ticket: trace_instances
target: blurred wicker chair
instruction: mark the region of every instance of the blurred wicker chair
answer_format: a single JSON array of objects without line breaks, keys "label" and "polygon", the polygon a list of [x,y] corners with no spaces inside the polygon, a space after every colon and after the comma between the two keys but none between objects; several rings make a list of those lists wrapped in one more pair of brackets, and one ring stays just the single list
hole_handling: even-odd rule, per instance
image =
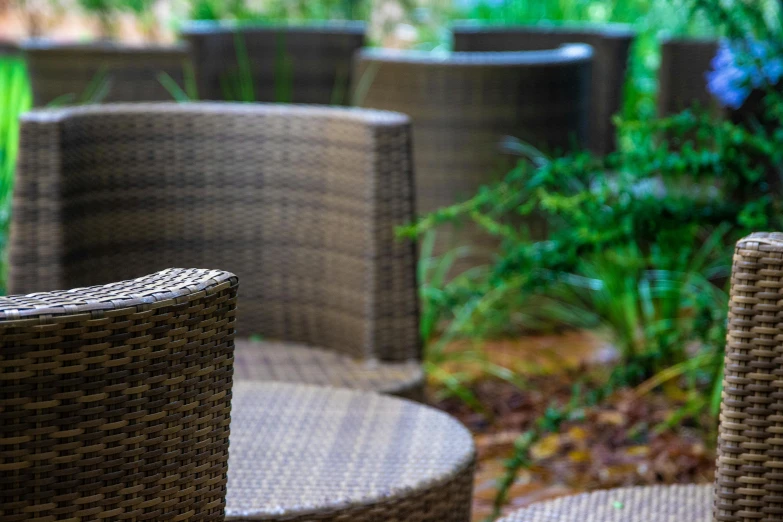
[{"label": "blurred wicker chair", "polygon": [[[236,379],[271,380],[349,387],[421,398],[422,389],[414,244],[395,239],[394,226],[409,221],[414,213],[408,118],[400,114],[352,109],[216,103],[170,104],[90,105],[71,109],[34,111],[22,117],[20,151],[14,195],[9,252],[9,292],[24,293],[95,284],[135,277],[168,266],[224,267],[242,278],[241,315],[238,325]],[[250,341],[252,334],[262,334],[264,342]]]},{"label": "blurred wicker chair", "polygon": [[755,233],[739,241],[735,251],[731,283],[723,392],[721,407],[716,478],[714,486],[659,486],[616,489],[578,495],[536,504],[503,519],[503,522],[741,522],[783,520],[781,459],[783,444],[780,433],[783,362],[783,326],[780,321],[783,305],[780,298],[783,276],[783,233]]},{"label": "blurred wicker chair", "polygon": [[[190,44],[193,53],[199,96],[205,100],[223,100],[301,103],[343,105],[348,103],[352,55],[365,44],[365,27],[363,23],[349,22],[301,26],[267,26],[204,22],[191,22],[184,27],[183,36]],[[253,86],[244,85],[244,89],[252,88],[254,99],[241,99],[235,91],[241,90],[240,84],[250,76]]]},{"label": "blurred wicker chair", "polygon": [[[587,45],[575,44],[548,51],[496,53],[454,53],[443,56],[413,51],[364,50],[356,55],[353,90],[354,102],[360,106],[401,112],[410,115],[413,126],[413,150],[416,175],[416,209],[419,216],[475,195],[479,187],[504,176],[517,158],[501,152],[501,143],[507,135],[520,138],[548,151],[584,144],[588,134],[588,113],[592,51]],[[460,228],[440,231],[434,254],[440,254],[454,246],[470,246],[471,254],[455,266],[454,273],[487,261],[497,244],[472,226]],[[529,222],[535,235],[544,235],[537,223]]]},{"label": "blurred wicker chair", "polygon": [[[33,95],[34,106],[41,107],[55,101],[73,103],[82,101],[89,102],[101,101],[108,102],[173,101],[173,96],[158,79],[159,73],[165,72],[180,85],[184,85],[184,66],[189,57],[185,46],[157,47],[143,47],[121,46],[109,43],[98,43],[63,45],[31,40],[21,46],[28,67]],[[106,93],[98,99],[81,100],[101,80],[105,81]]]},{"label": "blurred wicker chair", "polygon": [[134,280],[88,288],[0,298],[0,501],[0,518],[3,522],[65,520],[223,520],[226,497],[237,278],[231,274],[215,270],[171,269]]},{"label": "blurred wicker chair", "polygon": [[455,51],[480,52],[548,50],[570,43],[587,43],[595,50],[590,95],[590,116],[588,142],[591,149],[598,153],[608,153],[616,148],[616,135],[612,117],[621,111],[626,72],[630,49],[635,33],[629,26],[617,24],[567,26],[481,26],[473,24],[458,24],[453,27]]},{"label": "blurred wicker chair", "polygon": [[711,62],[718,49],[718,41],[714,39],[694,39],[666,38],[661,43],[661,64],[659,70],[659,88],[658,111],[661,116],[670,115],[695,105],[718,114],[721,110],[707,88],[706,74],[711,68]]},{"label": "blurred wicker chair", "polygon": [[18,55],[20,51],[18,44],[12,41],[8,40],[0,39],[0,57],[14,56]]}]

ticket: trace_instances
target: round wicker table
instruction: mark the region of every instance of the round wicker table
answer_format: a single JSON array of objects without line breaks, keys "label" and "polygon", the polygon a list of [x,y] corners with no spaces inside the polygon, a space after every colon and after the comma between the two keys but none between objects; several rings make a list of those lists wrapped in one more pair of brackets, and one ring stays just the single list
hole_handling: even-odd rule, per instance
[{"label": "round wicker table", "polygon": [[500,520],[500,522],[712,522],[713,490],[714,485],[685,485],[619,488],[559,498],[552,501],[540,502]]},{"label": "round wicker table", "polygon": [[227,502],[227,520],[350,521],[468,522],[470,516],[474,455],[474,446],[469,432],[458,422],[443,412],[409,401],[377,394],[333,388],[270,382],[236,382],[233,391]]}]

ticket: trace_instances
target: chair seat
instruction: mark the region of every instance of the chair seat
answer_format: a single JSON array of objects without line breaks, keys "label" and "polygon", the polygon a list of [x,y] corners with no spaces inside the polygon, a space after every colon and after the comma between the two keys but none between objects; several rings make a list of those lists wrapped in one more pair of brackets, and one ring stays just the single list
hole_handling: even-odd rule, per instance
[{"label": "chair seat", "polygon": [[270,382],[237,382],[234,386],[232,402],[229,467],[226,515],[228,520],[359,522],[409,521],[424,522],[465,522],[469,521],[475,451],[470,434],[460,423],[443,412],[406,400],[373,393],[334,388]]},{"label": "chair seat", "polygon": [[238,338],[235,349],[235,380],[239,382],[248,380],[257,381],[274,381],[339,387],[380,392],[421,401],[423,397],[424,376],[420,361],[410,361],[395,363],[375,361],[361,361],[340,354],[293,343],[242,340]]},{"label": "chair seat", "polygon": [[605,490],[565,497],[550,501],[537,503],[500,520],[500,522],[712,522],[713,485],[677,485],[669,486],[634,487]]}]

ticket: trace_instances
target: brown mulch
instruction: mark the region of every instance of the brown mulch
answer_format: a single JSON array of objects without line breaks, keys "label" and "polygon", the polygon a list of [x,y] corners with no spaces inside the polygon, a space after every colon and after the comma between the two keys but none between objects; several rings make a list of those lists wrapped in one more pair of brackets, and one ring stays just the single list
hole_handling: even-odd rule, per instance
[{"label": "brown mulch", "polygon": [[[691,421],[674,429],[664,429],[660,427],[680,405],[678,400],[656,391],[639,397],[633,390],[620,390],[597,407],[578,410],[574,418],[565,422],[558,432],[543,437],[531,450],[533,466],[520,472],[511,488],[506,513],[539,501],[590,490],[633,485],[680,483],[710,483],[713,477],[715,457],[713,443],[715,435],[714,426],[701,427]],[[573,383],[593,370],[589,366],[577,365],[557,372],[526,376],[524,390],[505,382],[487,378],[478,378],[470,388],[487,410],[485,414],[477,413],[457,398],[433,399],[433,404],[458,418],[473,432],[478,451],[478,467],[474,492],[473,521],[482,521],[490,514],[497,491],[496,480],[504,474],[504,461],[512,455],[514,440],[531,426],[552,404],[564,404],[571,397]]]}]

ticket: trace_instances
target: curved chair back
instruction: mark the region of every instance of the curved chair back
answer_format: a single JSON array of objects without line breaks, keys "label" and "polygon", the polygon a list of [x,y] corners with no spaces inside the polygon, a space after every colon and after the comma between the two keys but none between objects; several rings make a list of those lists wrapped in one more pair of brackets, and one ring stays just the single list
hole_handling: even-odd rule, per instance
[{"label": "curved chair back", "polygon": [[173,101],[173,96],[164,86],[158,77],[161,72],[165,72],[180,85],[184,85],[184,66],[189,57],[185,46],[158,47],[142,47],[120,46],[108,43],[62,45],[28,41],[21,47],[27,63],[33,94],[33,103],[38,108],[54,102],[69,103],[102,101],[115,102]]},{"label": "curved chair back", "polygon": [[0,520],[221,520],[225,511],[237,279],[232,274],[215,270],[172,269],[134,280],[97,287],[0,298],[0,426]]},{"label": "curved chair back", "polygon": [[[361,106],[402,112],[410,115],[413,125],[413,151],[416,174],[416,211],[422,215],[473,196],[481,186],[503,177],[516,159],[501,152],[501,143],[507,135],[520,138],[544,149],[565,148],[586,142],[588,130],[589,87],[592,52],[587,45],[570,45],[555,50],[506,53],[455,53],[443,56],[413,51],[364,50],[356,55],[353,92],[355,103]],[[439,232],[435,253],[440,254],[454,246],[468,246],[471,251],[464,263],[459,263],[454,270],[458,272],[482,262],[498,245],[471,226],[460,230],[446,229]]]},{"label": "curved chair back", "polygon": [[659,70],[659,90],[658,111],[661,116],[671,115],[694,105],[714,111],[720,110],[715,100],[707,89],[706,73],[711,69],[711,62],[718,49],[718,41],[713,39],[689,39],[669,38],[661,41],[661,64]]},{"label": "curved chair back", "polygon": [[201,22],[193,22],[185,27],[182,34],[191,45],[200,99],[271,102],[287,102],[337,105],[347,104],[351,69],[351,60],[354,53],[363,46],[365,39],[365,25],[351,22],[305,26],[264,26]]},{"label": "curved chair back", "polygon": [[780,318],[783,311],[780,297],[783,275],[783,233],[755,233],[738,242],[735,250],[732,274],[718,448],[714,521],[778,520],[783,514],[781,506],[783,440],[780,436],[783,387],[782,373],[783,333]]},{"label": "curved chair back", "polygon": [[625,79],[630,49],[635,33],[628,25],[608,24],[593,26],[561,26],[553,27],[531,26],[480,26],[465,24],[459,24],[453,27],[454,47],[456,51],[483,52],[548,50],[570,43],[585,43],[593,47],[594,55],[590,96],[590,117],[588,142],[591,149],[598,153],[608,153],[616,148],[616,134],[612,119],[622,108]]},{"label": "curved chair back", "polygon": [[106,282],[139,275],[168,266],[225,267],[243,279],[241,335],[257,333],[269,338],[318,346],[358,357],[398,360],[419,357],[415,245],[395,239],[394,227],[413,219],[413,202],[408,120],[405,116],[388,112],[281,105],[197,103],[109,105],[32,112],[22,117],[20,151],[12,214],[8,287],[13,293]]}]

